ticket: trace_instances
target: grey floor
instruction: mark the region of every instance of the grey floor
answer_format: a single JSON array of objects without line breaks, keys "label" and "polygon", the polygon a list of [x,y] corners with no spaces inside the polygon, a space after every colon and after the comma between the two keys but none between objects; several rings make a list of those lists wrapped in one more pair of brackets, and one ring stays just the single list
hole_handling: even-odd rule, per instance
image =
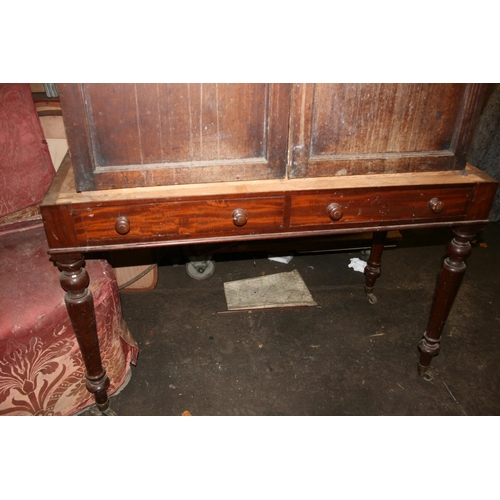
[{"label": "grey floor", "polygon": [[[194,415],[500,415],[500,339],[499,288],[500,225],[492,222],[476,241],[464,280],[444,330],[441,354],[433,360],[430,382],[417,376],[418,343],[425,329],[437,275],[452,230],[404,231],[396,248],[385,250],[381,276],[376,285],[377,304],[370,305],[364,295],[363,275],[348,268],[351,257],[360,257],[359,251],[297,254],[289,264],[275,263],[259,252],[215,254],[216,273],[203,282],[189,278],[175,253],[165,255],[159,268],[159,280],[154,290],[141,293],[122,293],[123,314],[140,348],[139,361],[126,388],[111,399],[112,408],[120,415],[180,415],[186,411]],[[318,306],[305,308],[227,313],[223,282],[295,270],[299,271]]]}]

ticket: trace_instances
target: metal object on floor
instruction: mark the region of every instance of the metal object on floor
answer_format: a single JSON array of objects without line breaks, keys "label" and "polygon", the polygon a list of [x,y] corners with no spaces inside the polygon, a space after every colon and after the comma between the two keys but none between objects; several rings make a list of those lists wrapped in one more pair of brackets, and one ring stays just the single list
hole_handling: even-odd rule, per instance
[{"label": "metal object on floor", "polygon": [[213,260],[211,260],[211,256],[190,256],[189,260],[186,264],[185,268],[188,275],[192,278],[198,280],[204,280],[210,278],[215,272],[215,264]]}]

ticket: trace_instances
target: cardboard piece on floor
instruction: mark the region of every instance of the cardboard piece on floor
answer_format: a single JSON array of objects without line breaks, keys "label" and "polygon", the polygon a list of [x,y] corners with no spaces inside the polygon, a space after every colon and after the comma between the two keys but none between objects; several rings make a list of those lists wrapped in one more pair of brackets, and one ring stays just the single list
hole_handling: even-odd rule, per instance
[{"label": "cardboard piece on floor", "polygon": [[316,306],[317,304],[313,299],[306,285],[298,271],[295,270],[291,272],[283,273],[229,282],[224,283],[224,288],[228,310],[233,311],[240,310],[259,309],[283,307]]}]

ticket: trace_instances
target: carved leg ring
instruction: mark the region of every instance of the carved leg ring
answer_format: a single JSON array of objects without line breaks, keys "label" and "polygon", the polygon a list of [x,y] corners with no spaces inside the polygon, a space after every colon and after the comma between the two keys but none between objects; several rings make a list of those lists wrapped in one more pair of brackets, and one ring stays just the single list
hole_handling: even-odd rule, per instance
[{"label": "carved leg ring", "polygon": [[430,364],[433,357],[439,355],[440,347],[441,333],[457,293],[466,269],[466,259],[470,256],[472,249],[470,242],[483,227],[471,226],[466,226],[453,229],[454,237],[447,247],[447,256],[443,262],[435,294],[427,329],[418,345],[420,352],[420,358],[418,366],[419,375],[424,375]]},{"label": "carved leg ring", "polygon": [[387,234],[387,230],[373,233],[373,238],[370,256],[364,271],[365,277],[365,292],[371,304],[376,304],[377,299],[373,293],[375,282],[381,273],[381,258],[384,247]]},{"label": "carved leg ring", "polygon": [[62,288],[66,291],[65,302],[72,325],[81,350],[82,357],[86,367],[86,389],[94,395],[97,406],[101,412],[105,412],[109,407],[107,392],[110,382],[101,361],[92,293],[88,290],[89,280],[88,274],[84,267],[84,259],[82,255],[73,256],[71,260],[58,259],[56,265],[61,272],[60,279]]}]

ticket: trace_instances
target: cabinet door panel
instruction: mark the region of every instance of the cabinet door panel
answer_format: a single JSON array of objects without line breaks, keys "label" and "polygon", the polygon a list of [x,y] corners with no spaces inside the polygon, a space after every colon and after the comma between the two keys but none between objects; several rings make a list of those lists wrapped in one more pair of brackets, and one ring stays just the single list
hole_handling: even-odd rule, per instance
[{"label": "cabinet door panel", "polygon": [[290,93],[291,85],[283,84],[66,84],[60,86],[62,105],[78,190],[82,190],[192,183],[277,178],[285,176],[286,166]]},{"label": "cabinet door panel", "polygon": [[465,167],[465,156],[472,137],[473,126],[478,117],[485,86],[476,84],[299,84],[294,86],[292,111],[293,117],[293,150],[290,177],[319,176],[435,170],[459,169]]}]

